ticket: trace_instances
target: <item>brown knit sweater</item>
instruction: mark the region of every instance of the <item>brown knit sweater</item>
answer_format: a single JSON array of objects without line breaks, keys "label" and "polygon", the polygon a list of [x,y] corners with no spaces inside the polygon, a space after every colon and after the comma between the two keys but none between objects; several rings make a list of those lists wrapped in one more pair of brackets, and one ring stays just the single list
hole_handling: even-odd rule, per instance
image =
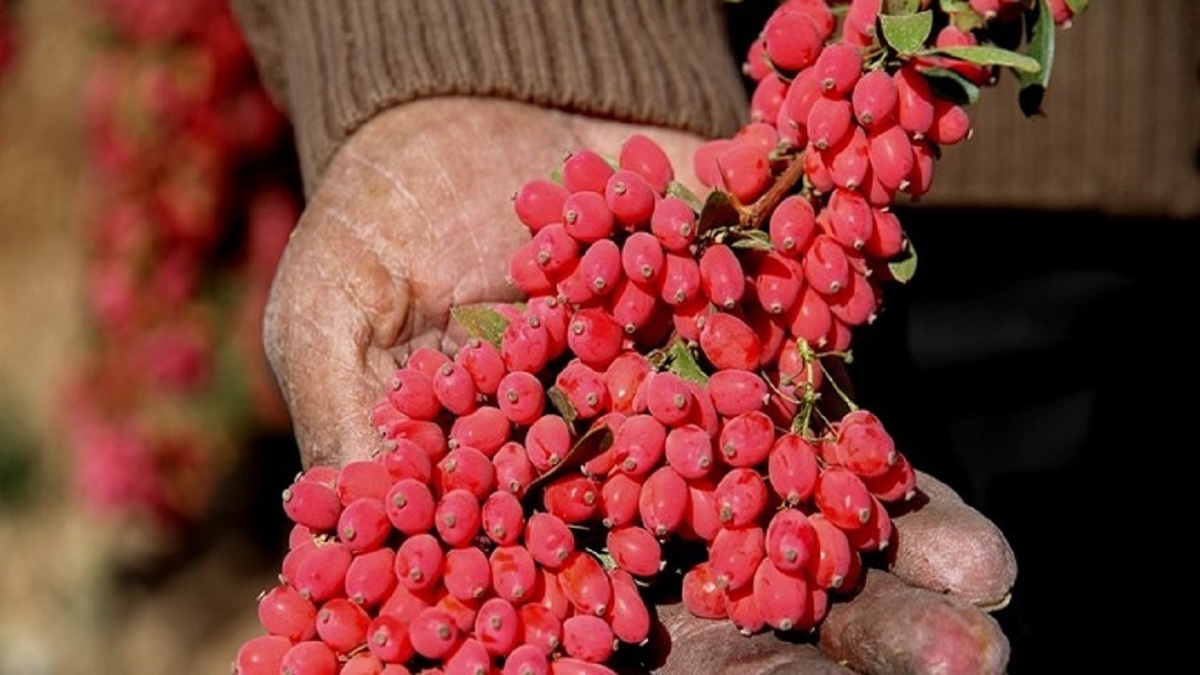
[{"label": "brown knit sweater", "polygon": [[686,130],[709,136],[728,135],[736,131],[747,108],[736,60],[730,50],[721,0],[233,0],[234,11],[250,43],[267,87],[292,118],[306,189],[310,193],[340,143],[378,112],[410,100],[441,95],[474,95],[507,98],[583,113]]}]

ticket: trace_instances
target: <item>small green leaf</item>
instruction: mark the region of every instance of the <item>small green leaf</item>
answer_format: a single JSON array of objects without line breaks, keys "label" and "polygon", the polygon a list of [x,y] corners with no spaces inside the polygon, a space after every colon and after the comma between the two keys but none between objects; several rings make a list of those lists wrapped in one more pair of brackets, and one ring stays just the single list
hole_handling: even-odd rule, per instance
[{"label": "small green leaf", "polygon": [[699,212],[703,205],[697,196],[689,189],[679,181],[671,180],[667,187],[666,194],[683,200],[695,211]]},{"label": "small green leaf", "polygon": [[452,318],[464,328],[470,336],[486,340],[496,346],[500,347],[503,335],[508,326],[508,319],[498,312],[488,307],[480,305],[465,305],[451,309]]},{"label": "small green leaf", "polygon": [[728,244],[733,248],[749,249],[753,250],[770,251],[774,250],[774,247],[767,232],[760,230],[744,230],[742,231],[732,231],[731,233],[735,238]]},{"label": "small green leaf", "polygon": [[888,263],[888,268],[894,280],[900,283],[906,283],[911,280],[915,273],[917,266],[917,254],[915,249],[912,244],[910,239],[906,238],[903,250],[898,257]]},{"label": "small green leaf", "polygon": [[1019,104],[1023,113],[1027,116],[1033,116],[1041,113],[1041,104],[1050,79],[1055,53],[1055,29],[1052,13],[1046,0],[1039,0],[1036,10],[1026,18],[1031,22],[1027,27],[1027,56],[1038,61],[1041,69],[1036,73],[1017,72],[1020,85]]},{"label": "small green leaf", "polygon": [[888,15],[898,15],[911,14],[917,12],[920,7],[920,0],[887,0],[887,4],[885,10]]},{"label": "small green leaf", "polygon": [[933,13],[929,9],[915,14],[895,15],[880,15],[879,19],[885,41],[900,54],[906,56],[914,54],[921,50],[924,46],[931,33],[933,25]]},{"label": "small green leaf", "polygon": [[577,411],[564,392],[556,386],[552,386],[547,389],[547,397],[560,416],[566,421],[569,427],[573,428],[578,415]]},{"label": "small green leaf", "polygon": [[967,0],[940,0],[939,4],[941,9],[949,16],[951,23],[961,30],[968,31],[982,28],[985,24],[982,16],[972,8]]},{"label": "small green leaf", "polygon": [[549,178],[553,182],[561,185],[563,182],[563,176],[561,168],[556,168],[551,171]]},{"label": "small green leaf", "polygon": [[1091,0],[1066,0],[1066,3],[1069,9],[1076,15],[1080,14],[1085,11],[1090,5]]},{"label": "small green leaf", "polygon": [[690,348],[681,340],[677,340],[671,346],[669,351],[670,359],[667,366],[667,370],[677,375],[681,378],[701,384],[705,384],[708,378],[695,359]]},{"label": "small green leaf", "polygon": [[697,227],[699,235],[719,227],[728,227],[738,224],[740,220],[740,214],[727,193],[721,190],[713,190],[708,196],[699,214]]},{"label": "small green leaf", "polygon": [[965,45],[938,48],[928,51],[927,54],[939,54],[949,56],[980,65],[991,65],[1009,67],[1021,72],[1037,73],[1041,67],[1037,60],[1013,51],[985,45]]},{"label": "small green leaf", "polygon": [[928,80],[933,91],[941,98],[947,99],[959,105],[971,105],[977,102],[980,94],[980,88],[972,82],[955,72],[945,68],[931,68],[920,71]]}]

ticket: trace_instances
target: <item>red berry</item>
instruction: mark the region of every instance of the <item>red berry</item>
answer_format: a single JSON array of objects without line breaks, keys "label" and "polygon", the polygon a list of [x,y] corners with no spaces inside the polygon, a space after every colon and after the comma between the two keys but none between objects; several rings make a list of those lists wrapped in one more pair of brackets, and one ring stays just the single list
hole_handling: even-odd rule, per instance
[{"label": "red berry", "polygon": [[629,230],[641,227],[649,222],[659,195],[655,188],[644,178],[636,172],[622,169],[611,176],[606,184],[605,197],[606,203],[615,218]]},{"label": "red berry", "polygon": [[729,368],[747,370],[752,370],[758,367],[762,349],[756,334],[744,321],[731,314],[719,312],[708,316],[700,333],[700,346],[706,358],[717,369]]},{"label": "red berry", "polygon": [[709,563],[719,585],[727,592],[738,590],[746,586],[752,581],[755,571],[764,556],[764,531],[755,525],[735,528],[722,528],[716,535],[709,546]]},{"label": "red berry", "polygon": [[897,121],[904,130],[911,134],[922,135],[929,131],[934,119],[934,96],[927,81],[913,65],[904,65],[893,76],[897,91]]},{"label": "red berry", "polygon": [[434,391],[432,377],[412,367],[404,367],[396,371],[391,382],[391,389],[387,398],[399,411],[414,419],[427,420],[433,419],[442,411],[442,406]]},{"label": "red berry", "polygon": [[655,284],[664,266],[665,258],[663,246],[656,235],[643,231],[639,231],[631,234],[625,241],[621,249],[622,267],[624,273],[628,278],[641,284],[650,285]]},{"label": "red berry", "polygon": [[832,523],[845,530],[856,529],[869,521],[874,505],[870,494],[860,478],[844,467],[830,466],[819,474],[814,491],[814,501],[820,510]]},{"label": "red berry", "polygon": [[469,491],[461,488],[451,490],[443,495],[437,506],[435,514],[435,527],[441,540],[451,547],[469,546],[478,532],[481,520],[481,511],[478,498]]},{"label": "red berry", "polygon": [[267,635],[253,638],[242,644],[237,653],[234,663],[234,675],[279,675],[285,654],[292,648],[292,643],[288,638],[275,635]]},{"label": "red berry", "polygon": [[488,496],[481,508],[481,526],[485,534],[495,543],[499,545],[511,545],[518,542],[525,525],[524,510],[519,500],[512,492],[504,491],[497,491]]},{"label": "red berry", "polygon": [[787,504],[793,506],[806,502],[811,495],[814,488],[819,470],[815,451],[809,443],[796,433],[781,434],[776,441],[768,458],[768,476],[771,489]]},{"label": "red berry", "polygon": [[337,530],[340,538],[351,552],[357,554],[379,549],[391,533],[392,528],[384,502],[374,497],[362,497],[353,502],[344,509],[340,517]]},{"label": "red berry", "polygon": [[320,482],[300,480],[283,491],[283,503],[284,511],[293,522],[303,525],[313,531],[329,531],[335,528],[342,509],[340,498],[334,488]]},{"label": "red berry", "polygon": [[607,548],[614,561],[619,567],[636,576],[643,577],[651,577],[658,573],[663,561],[662,550],[658,541],[650,531],[643,527],[631,525],[610,530],[607,536]]},{"label": "red berry", "polygon": [[565,189],[572,193],[590,192],[602,195],[608,180],[615,171],[609,163],[604,158],[594,151],[586,149],[582,149],[571,152],[564,160],[562,167],[562,178]]},{"label": "red berry", "polygon": [[408,624],[403,615],[387,613],[381,613],[371,621],[367,631],[367,645],[369,650],[382,661],[390,663],[403,663],[412,658],[414,651],[408,635]]},{"label": "red berry", "polygon": [[315,640],[295,643],[283,657],[280,666],[280,675],[335,675],[338,668],[337,658],[332,648],[324,642]]},{"label": "red berry", "polygon": [[489,559],[492,576],[492,586],[498,596],[516,605],[526,602],[532,595],[538,579],[537,563],[525,547],[518,545],[498,546],[491,553]]},{"label": "red berry", "polygon": [[806,122],[807,134],[813,146],[820,150],[832,147],[838,143],[850,132],[853,123],[852,116],[852,108],[850,102],[844,99],[833,99],[825,97],[819,97],[813,104]]},{"label": "red berry", "polygon": [[630,135],[623,143],[619,152],[618,163],[621,168],[635,172],[646,180],[659,194],[663,194],[674,177],[674,171],[670,161],[662,147],[644,134],[636,133]]},{"label": "red berry", "polygon": [[563,519],[551,513],[537,512],[528,517],[524,535],[524,544],[534,558],[541,566],[557,571],[566,560],[569,554],[575,550],[575,539],[571,530]]},{"label": "red berry", "polygon": [[733,468],[717,484],[715,494],[720,520],[726,528],[745,527],[755,522],[765,509],[768,495],[766,486],[762,478],[755,470],[747,468]]},{"label": "red berry", "polygon": [[588,553],[581,551],[573,551],[564,562],[558,574],[559,581],[562,589],[578,612],[602,617],[607,613],[612,599],[612,589],[607,576],[597,560]]},{"label": "red berry", "polygon": [[402,479],[395,483],[386,497],[385,506],[388,519],[396,529],[407,535],[414,535],[426,532],[433,527],[436,504],[432,492],[424,482],[413,479]]},{"label": "red berry", "polygon": [[487,340],[471,337],[455,355],[455,360],[470,374],[477,390],[481,393],[489,396],[495,394],[501,379],[507,371],[503,358],[497,347]]},{"label": "red berry", "polygon": [[508,419],[517,424],[530,425],[541,416],[545,405],[545,389],[536,376],[527,371],[513,371],[504,376],[498,387],[496,400],[500,410]]},{"label": "red berry", "polygon": [[604,198],[602,185],[600,192],[577,192],[569,197],[564,204],[562,221],[567,232],[579,242],[590,243],[610,237],[614,233],[615,219]]},{"label": "red berry", "polygon": [[819,54],[813,66],[817,80],[826,96],[835,97],[843,97],[848,95],[859,80],[862,71],[863,61],[861,54],[855,46],[844,43],[838,43],[825,47]]},{"label": "red berry", "polygon": [[315,603],[320,603],[343,592],[345,577],[353,556],[344,544],[334,541],[318,545],[300,560],[294,580],[295,588]]},{"label": "red berry", "polygon": [[615,636],[609,624],[601,617],[584,614],[578,614],[563,621],[563,648],[569,656],[589,663],[602,664],[612,656],[615,645]]},{"label": "red berry", "polygon": [[316,633],[315,622],[317,611],[312,602],[297,590],[287,585],[280,585],[271,589],[261,596],[258,602],[257,614],[260,624],[272,635],[284,637],[293,642],[311,639]]},{"label": "red berry", "polygon": [[543,505],[545,509],[561,518],[569,524],[578,524],[592,519],[599,507],[599,487],[593,479],[584,475],[564,475],[553,480],[543,491]]},{"label": "red berry", "polygon": [[791,195],[784,198],[770,215],[768,226],[772,243],[779,252],[790,257],[797,257],[808,245],[815,233],[815,213],[811,201],[799,195]]},{"label": "red berry", "polygon": [[459,600],[468,601],[481,599],[490,589],[490,563],[482,549],[475,547],[465,547],[450,550],[445,554],[443,582],[447,591]]},{"label": "red berry", "polygon": [[460,632],[453,616],[447,610],[437,607],[429,607],[417,613],[411,620],[408,627],[409,640],[415,652],[423,657],[431,659],[442,659],[449,655],[459,642]]},{"label": "red berry", "polygon": [[509,601],[499,597],[493,597],[483,603],[476,615],[474,635],[481,642],[488,653],[494,656],[505,656],[511,653],[517,646],[520,633],[520,625],[517,611]]},{"label": "red berry", "polygon": [[859,123],[868,130],[883,127],[895,118],[898,95],[895,81],[884,69],[870,71],[863,75],[855,85],[851,98],[854,114]]},{"label": "red berry", "polygon": [[764,412],[753,410],[727,419],[721,429],[718,441],[719,455],[731,467],[754,467],[767,459],[775,439],[775,430],[773,421]]},{"label": "red berry", "polygon": [[545,179],[534,179],[521,186],[513,195],[513,206],[519,220],[534,233],[549,224],[558,223],[561,217],[562,207],[570,192],[563,186]]},{"label": "red berry", "polygon": [[678,530],[687,515],[687,484],[683,477],[670,466],[661,466],[648,476],[639,495],[639,512],[643,525],[659,537],[664,537]]},{"label": "red berry", "polygon": [[776,10],[770,17],[764,27],[763,34],[764,48],[773,65],[785,71],[799,71],[814,63],[822,48],[824,39],[818,26],[808,12],[785,6]]},{"label": "red berry", "polygon": [[400,583],[411,591],[423,591],[431,588],[440,581],[444,565],[444,554],[438,540],[432,534],[423,533],[406,538],[397,550],[394,563],[394,572]]},{"label": "red berry", "polygon": [[344,588],[346,595],[354,602],[367,608],[375,608],[393,593],[397,582],[394,572],[395,551],[388,546],[372,551],[356,555],[346,571]]},{"label": "red berry", "polygon": [[331,647],[338,655],[345,655],[365,643],[370,618],[361,606],[345,598],[333,598],[323,604],[317,616],[316,624],[317,632],[323,642]]},{"label": "red berry", "polygon": [[786,631],[797,627],[805,613],[809,594],[807,581],[804,575],[793,575],[784,573],[775,567],[770,559],[763,559],[755,571],[753,581],[753,591],[758,608],[764,621],[774,628]]},{"label": "red berry", "polygon": [[613,603],[612,610],[607,617],[615,636],[623,642],[630,644],[641,644],[648,638],[651,627],[651,619],[649,611],[632,576],[626,571],[618,567],[607,571],[613,591]]},{"label": "red berry", "polygon": [[570,350],[584,363],[598,370],[606,368],[620,352],[624,333],[623,329],[610,314],[599,308],[583,308],[576,312],[570,322],[567,339]]},{"label": "red berry", "polygon": [[713,467],[713,440],[710,434],[702,428],[694,424],[687,424],[671,429],[664,442],[664,455],[668,464],[687,480],[700,478],[709,474]]},{"label": "red berry", "polygon": [[802,574],[807,570],[813,557],[820,554],[816,532],[805,514],[797,509],[789,508],[778,511],[772,518],[766,530],[765,545],[766,555],[777,569],[787,574]]},{"label": "red berry", "polygon": [[731,248],[723,244],[715,244],[706,248],[699,261],[699,269],[701,288],[710,302],[727,310],[733,310],[742,297],[745,286],[745,273],[737,257]]},{"label": "red berry", "polygon": [[685,607],[694,615],[701,618],[719,619],[727,617],[726,597],[709,562],[701,562],[684,574],[681,591],[682,601]]}]

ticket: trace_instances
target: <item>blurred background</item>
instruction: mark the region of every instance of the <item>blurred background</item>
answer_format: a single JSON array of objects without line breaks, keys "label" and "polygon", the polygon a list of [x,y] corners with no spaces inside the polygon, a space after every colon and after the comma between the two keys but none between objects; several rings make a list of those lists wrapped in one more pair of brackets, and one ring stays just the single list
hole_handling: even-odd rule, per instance
[{"label": "blurred background", "polygon": [[[287,542],[278,494],[299,467],[288,421],[260,352],[259,321],[271,273],[301,206],[288,124],[266,99],[224,0],[0,0],[0,675],[67,673],[225,673],[239,644],[258,633],[254,597],[272,583]],[[1046,672],[1049,664],[1085,665],[1112,659],[1112,642],[1096,650],[1097,636],[1128,629],[1126,605],[1153,568],[1136,550],[1145,524],[1114,533],[1113,513],[1171,513],[1167,472],[1143,474],[1147,461],[1187,441],[1174,422],[1184,403],[1157,386],[1163,376],[1189,372],[1185,322],[1196,287],[1186,254],[1196,251],[1200,186],[1200,4],[1191,0],[1100,1],[1059,37],[1054,75],[1040,117],[1025,118],[1018,109],[1016,87],[1007,76],[971,110],[975,131],[970,142],[948,149],[928,197],[897,209],[921,259],[912,283],[888,289],[881,319],[857,335],[852,371],[860,403],[877,411],[916,466],[942,477],[1003,528],[1017,554],[1020,572],[1012,604],[996,614],[1013,643],[1012,673]],[[730,5],[733,26],[760,26],[770,3]],[[1098,592],[1084,566],[1097,560],[1118,568],[1121,580]]]}]

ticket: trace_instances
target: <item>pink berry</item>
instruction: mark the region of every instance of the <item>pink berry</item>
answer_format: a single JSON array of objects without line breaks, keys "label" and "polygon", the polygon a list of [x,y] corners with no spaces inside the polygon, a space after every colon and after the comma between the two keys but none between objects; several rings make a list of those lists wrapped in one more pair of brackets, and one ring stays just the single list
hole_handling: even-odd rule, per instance
[{"label": "pink berry", "polygon": [[668,157],[660,145],[643,134],[635,133],[626,138],[619,151],[618,162],[620,168],[635,172],[643,178],[660,194],[664,194],[669,184],[674,178],[674,170]]}]

